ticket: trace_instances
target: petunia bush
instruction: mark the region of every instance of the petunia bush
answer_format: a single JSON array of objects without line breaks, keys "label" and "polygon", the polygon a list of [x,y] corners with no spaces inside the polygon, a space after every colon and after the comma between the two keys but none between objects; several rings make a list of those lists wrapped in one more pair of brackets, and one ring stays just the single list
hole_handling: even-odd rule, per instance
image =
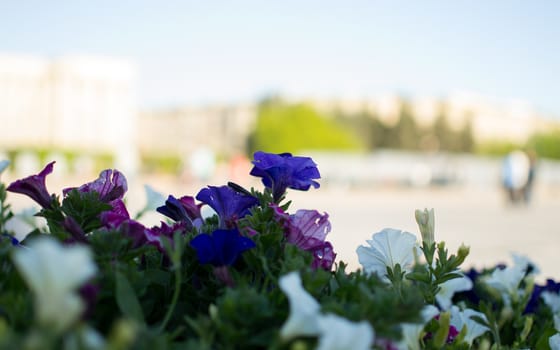
[{"label": "petunia bush", "polygon": [[[434,211],[425,209],[414,212],[420,233],[416,234],[389,227],[373,234],[356,249],[361,268],[351,272],[343,261],[336,261],[336,248],[327,240],[331,229],[329,215],[312,208],[291,212],[288,191],[319,188],[320,172],[310,157],[255,152],[251,174],[261,179],[263,187],[247,189],[233,183],[206,186],[196,194],[174,193],[164,197],[147,186],[147,206],[132,217],[126,203],[127,179],[117,169],[107,169],[89,183],[66,188],[59,194],[49,192],[46,179],[56,168],[52,161],[41,172],[0,187],[0,349],[10,349],[346,349],[560,349],[560,284],[550,279],[543,286],[535,283],[538,268],[524,256],[514,256],[512,266],[499,265],[480,270],[462,268],[470,250],[464,244],[453,253],[436,236]],[[45,225],[35,227],[20,241],[8,227],[14,216],[6,193],[24,194],[41,207],[35,215],[44,219]],[[153,209],[162,215],[160,225],[145,226],[141,215]],[[0,162],[0,172],[7,167],[7,162]]]}]

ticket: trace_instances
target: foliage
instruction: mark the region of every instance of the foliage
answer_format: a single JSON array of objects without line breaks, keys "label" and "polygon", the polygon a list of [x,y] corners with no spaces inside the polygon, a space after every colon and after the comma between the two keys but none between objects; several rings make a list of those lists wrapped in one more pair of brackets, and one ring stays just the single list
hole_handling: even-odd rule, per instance
[{"label": "foliage", "polygon": [[343,126],[319,112],[309,104],[290,104],[273,100],[259,104],[256,126],[254,132],[250,137],[249,150],[251,154],[257,150],[261,150],[278,153],[283,152],[290,152],[294,153],[311,150],[359,150],[364,147],[357,141],[352,133]]},{"label": "foliage", "polygon": [[540,157],[547,158],[556,159],[560,159],[560,129],[554,129],[547,132],[543,132],[537,133],[530,138],[528,142],[528,147],[536,152]]},{"label": "foliage", "polygon": [[409,102],[403,99],[401,102],[396,121],[392,124],[382,120],[376,115],[375,111],[368,111],[364,110],[352,115],[346,115],[341,112],[335,112],[337,121],[349,128],[369,151],[386,148],[419,151],[473,152],[475,145],[471,119],[467,118],[466,122],[460,129],[452,128],[449,123],[444,105],[440,107],[439,111],[432,124],[424,127],[419,125]]},{"label": "foliage", "polygon": [[[526,259],[516,256],[514,266],[500,266],[481,271],[462,271],[461,266],[469,252],[463,245],[453,254],[434,235],[434,211],[415,212],[420,231],[420,243],[413,233],[390,229],[373,234],[369,247],[361,246],[357,251],[363,268],[350,272],[343,261],[333,264],[335,254],[326,238],[330,230],[329,217],[314,210],[301,210],[291,213],[287,190],[304,190],[318,186],[316,164],[309,158],[260,152],[252,172],[263,179],[264,189],[245,189],[233,183],[205,188],[195,196],[168,197],[156,210],[174,219],[153,227],[147,227],[131,217],[123,202],[127,186],[125,178],[116,170],[103,171],[98,179],[78,187],[65,189],[61,195],[50,194],[50,203],[33,193],[46,191],[44,179],[51,168],[7,186],[0,183],[0,349],[9,349],[419,349],[547,349],[557,333],[560,316],[560,285],[550,280],[544,286],[534,284],[535,266]],[[34,229],[20,243],[4,224],[13,216],[5,190],[40,199],[44,205],[38,214],[46,219],[47,227]],[[201,206],[210,206],[216,214],[202,216]],[[48,308],[55,300],[59,309]]]}]

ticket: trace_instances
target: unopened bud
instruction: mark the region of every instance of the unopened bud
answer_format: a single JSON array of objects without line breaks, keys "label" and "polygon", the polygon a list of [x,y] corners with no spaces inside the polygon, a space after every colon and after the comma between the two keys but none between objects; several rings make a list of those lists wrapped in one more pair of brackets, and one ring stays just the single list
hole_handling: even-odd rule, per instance
[{"label": "unopened bud", "polygon": [[434,241],[434,229],[435,225],[434,214],[434,210],[433,208],[428,211],[427,209],[421,210],[415,210],[415,217],[421,233],[422,239],[427,245],[431,245]]}]

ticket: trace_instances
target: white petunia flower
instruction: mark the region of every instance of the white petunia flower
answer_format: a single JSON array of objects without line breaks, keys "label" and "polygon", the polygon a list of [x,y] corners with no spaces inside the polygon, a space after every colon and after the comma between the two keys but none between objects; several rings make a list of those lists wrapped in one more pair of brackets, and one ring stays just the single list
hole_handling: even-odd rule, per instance
[{"label": "white petunia flower", "polygon": [[63,246],[54,239],[43,237],[33,241],[28,245],[28,249],[17,249],[13,256],[13,261],[26,282],[34,294],[36,315],[38,323],[57,332],[62,332],[78,319],[84,308],[81,298],[75,293],[77,289],[96,274],[96,268],[89,249],[83,246]]},{"label": "white petunia flower", "polygon": [[540,271],[539,267],[531,260],[526,256],[514,253],[511,253],[514,265],[515,266],[516,266],[520,269],[525,269],[523,270],[528,271],[530,270],[530,274],[533,275],[537,275],[541,272]]},{"label": "white petunia flower", "polygon": [[541,297],[549,308],[553,314],[554,320],[555,329],[560,332],[560,294],[547,291],[541,292]]},{"label": "white petunia flower", "polygon": [[402,231],[395,229],[387,228],[372,235],[372,240],[368,240],[369,247],[363,246],[359,246],[356,251],[360,262],[366,272],[371,273],[375,273],[384,280],[388,282],[387,273],[387,267],[394,268],[398,263],[403,271],[410,271],[415,261],[415,256],[419,256],[420,249],[416,240],[416,236],[411,233]]},{"label": "white petunia flower", "polygon": [[0,163],[0,174],[1,174],[9,167],[10,163],[10,161],[8,160],[1,160]]},{"label": "white petunia flower", "polygon": [[560,350],[560,333],[558,333],[550,337],[548,342],[551,349],[552,350]]},{"label": "white petunia flower", "polygon": [[279,283],[280,289],[286,294],[289,300],[290,308],[290,315],[280,331],[280,335],[283,339],[288,340],[294,337],[301,336],[308,336],[317,335],[319,332],[318,318],[320,317],[320,305],[303,287],[301,279],[297,272],[292,272],[279,278]]},{"label": "white petunia flower", "polygon": [[480,317],[488,323],[486,316],[482,313],[468,308],[461,311],[457,306],[451,306],[451,315],[450,324],[456,328],[458,332],[462,331],[464,327],[467,327],[467,331],[464,339],[470,346],[474,340],[485,332],[490,330],[489,328],[471,319],[471,317],[476,316]]},{"label": "white petunia flower", "polygon": [[322,316],[318,319],[319,331],[319,340],[317,350],[345,350],[349,349],[356,350],[370,350],[373,343],[375,335],[372,326],[366,321],[356,322],[352,322],[344,318],[329,313],[328,315]]},{"label": "white petunia flower", "polygon": [[462,277],[449,280],[439,285],[440,290],[436,296],[436,299],[439,305],[443,310],[447,310],[451,307],[452,303],[452,299],[455,293],[465,291],[471,290],[473,286],[471,279],[463,275]]},{"label": "white petunia flower", "polygon": [[154,211],[160,206],[164,205],[165,203],[165,196],[159,192],[153,189],[150,185],[146,184],[144,186],[146,197],[146,203],[145,207],[142,211]]},{"label": "white petunia flower", "polygon": [[421,348],[419,342],[420,336],[421,336],[425,326],[432,318],[439,314],[438,308],[433,305],[425,305],[421,312],[422,319],[422,323],[404,323],[401,325],[402,331],[402,338],[397,345],[399,350],[420,350]]},{"label": "white petunia flower", "polygon": [[505,304],[510,306],[512,297],[515,301],[519,294],[519,286],[526,273],[527,265],[521,264],[517,264],[503,269],[496,268],[489,277],[483,279],[486,285],[500,292]]}]

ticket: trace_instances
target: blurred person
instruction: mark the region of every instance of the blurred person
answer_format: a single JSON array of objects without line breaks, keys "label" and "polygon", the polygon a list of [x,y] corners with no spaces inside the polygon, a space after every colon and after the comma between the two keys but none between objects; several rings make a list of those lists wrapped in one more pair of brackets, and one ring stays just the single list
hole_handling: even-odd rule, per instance
[{"label": "blurred person", "polygon": [[525,190],[529,180],[530,162],[528,155],[524,152],[520,150],[515,150],[508,154],[504,159],[502,171],[502,177],[503,185],[507,193],[510,203],[517,204],[520,200],[524,198]]},{"label": "blurred person", "polygon": [[523,201],[528,205],[531,200],[533,187],[535,179],[535,175],[537,164],[537,155],[535,151],[531,149],[526,152],[529,162],[528,174],[526,183],[523,189]]}]

